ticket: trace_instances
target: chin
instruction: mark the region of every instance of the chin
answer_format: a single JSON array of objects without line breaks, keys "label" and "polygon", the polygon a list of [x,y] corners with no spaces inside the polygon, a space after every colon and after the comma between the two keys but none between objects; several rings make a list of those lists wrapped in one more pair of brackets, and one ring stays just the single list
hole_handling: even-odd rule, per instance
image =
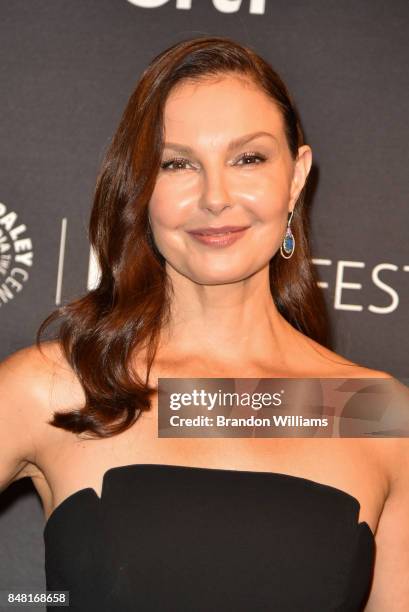
[{"label": "chin", "polygon": [[226,273],[219,272],[219,273],[214,272],[214,271],[207,273],[202,270],[201,272],[190,278],[195,282],[199,284],[206,285],[220,285],[238,282],[246,278],[251,274],[238,273],[234,274],[230,272]]}]

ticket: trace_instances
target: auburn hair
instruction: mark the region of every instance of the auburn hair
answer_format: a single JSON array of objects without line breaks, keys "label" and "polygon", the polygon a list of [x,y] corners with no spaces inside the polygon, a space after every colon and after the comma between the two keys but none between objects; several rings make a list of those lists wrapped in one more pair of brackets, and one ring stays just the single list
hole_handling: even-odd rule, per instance
[{"label": "auburn hair", "polygon": [[[49,424],[78,434],[85,433],[92,438],[105,438],[121,432],[133,424],[142,411],[150,408],[152,396],[157,388],[148,384],[150,371],[156,354],[161,329],[169,320],[172,289],[165,271],[165,260],[156,247],[149,228],[148,207],[161,163],[164,131],[164,108],[168,95],[177,84],[187,80],[196,81],[231,73],[249,78],[267,94],[282,114],[287,142],[292,158],[296,159],[299,147],[305,143],[299,115],[285,84],[271,65],[250,48],[226,37],[208,36],[183,40],[169,47],[154,58],[143,72],[126,106],[116,131],[106,151],[97,179],[88,232],[89,240],[99,266],[100,275],[97,286],[78,299],[56,309],[41,323],[36,336],[37,347],[41,350],[41,336],[52,321],[59,321],[57,336],[63,352],[85,391],[86,404],[77,410],[55,413]],[[278,250],[269,263],[270,289],[276,308],[292,326],[320,344],[327,345],[329,337],[329,322],[323,295],[317,284],[309,247],[307,210],[304,185],[294,209],[291,225],[297,247],[290,259],[281,258]],[[146,376],[144,380],[130,367],[130,360],[143,346],[146,357]]]}]

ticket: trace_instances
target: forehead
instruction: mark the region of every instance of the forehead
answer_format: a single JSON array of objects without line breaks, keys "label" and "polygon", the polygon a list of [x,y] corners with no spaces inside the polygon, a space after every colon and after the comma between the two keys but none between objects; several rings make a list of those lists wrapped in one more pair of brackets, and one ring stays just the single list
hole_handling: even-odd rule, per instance
[{"label": "forehead", "polygon": [[208,78],[197,82],[185,81],[180,83],[171,91],[165,104],[164,113],[164,128],[167,140],[186,138],[194,139],[198,142],[202,139],[225,140],[235,136],[239,133],[247,133],[259,131],[273,132],[278,138],[284,138],[284,130],[282,114],[273,100],[258,86],[252,81],[236,75],[225,75],[215,78]]}]

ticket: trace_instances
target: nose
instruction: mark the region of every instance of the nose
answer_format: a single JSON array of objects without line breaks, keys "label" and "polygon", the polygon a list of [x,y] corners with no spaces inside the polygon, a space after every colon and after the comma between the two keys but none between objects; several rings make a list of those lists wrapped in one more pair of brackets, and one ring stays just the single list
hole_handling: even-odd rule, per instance
[{"label": "nose", "polygon": [[200,200],[200,207],[213,213],[214,214],[220,214],[224,209],[232,206],[230,199],[229,191],[226,186],[225,176],[222,169],[213,167],[204,173],[204,182]]}]

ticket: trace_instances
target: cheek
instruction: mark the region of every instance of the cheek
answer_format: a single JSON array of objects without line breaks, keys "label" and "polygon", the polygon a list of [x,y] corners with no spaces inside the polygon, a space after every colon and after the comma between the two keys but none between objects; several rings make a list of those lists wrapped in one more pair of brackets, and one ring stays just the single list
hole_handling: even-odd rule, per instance
[{"label": "cheek", "polygon": [[180,184],[177,186],[175,180],[168,180],[164,177],[165,180],[158,180],[153,193],[149,205],[149,215],[156,245],[158,249],[166,259],[174,260],[180,255],[186,251],[184,232],[176,231],[189,225],[189,221],[192,217],[192,207],[184,196]]},{"label": "cheek", "polygon": [[195,181],[193,177],[185,177],[178,176],[171,177],[163,176],[158,179],[149,204],[149,212],[153,227],[157,226],[164,229],[169,228],[175,228],[188,221],[192,213],[192,209],[197,201],[197,180]]},{"label": "cheek", "polygon": [[253,172],[249,172],[247,176],[240,176],[236,182],[234,191],[232,193],[233,201],[241,204],[246,207],[256,221],[267,223],[274,223],[285,214],[288,206],[289,191],[287,183],[282,173],[270,169],[269,170]]}]

